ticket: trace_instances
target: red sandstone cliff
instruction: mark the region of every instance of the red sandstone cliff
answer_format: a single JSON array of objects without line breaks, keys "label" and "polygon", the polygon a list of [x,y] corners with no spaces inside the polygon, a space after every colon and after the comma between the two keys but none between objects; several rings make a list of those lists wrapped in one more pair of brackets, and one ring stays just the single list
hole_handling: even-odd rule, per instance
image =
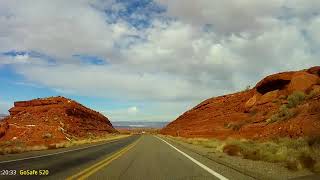
[{"label": "red sandstone cliff", "polygon": [[51,98],[37,99],[29,101],[15,102],[14,107],[9,110],[10,115],[0,122],[0,141],[18,141],[27,145],[47,144],[56,143],[74,138],[85,137],[89,135],[100,135],[106,133],[115,133],[117,132],[113,127],[108,118],[99,113],[87,108],[80,104],[72,100],[61,97],[53,97]]},{"label": "red sandstone cliff", "polygon": [[[229,137],[238,138],[260,139],[278,137],[287,137],[316,136],[320,135],[320,67],[314,67],[309,69],[295,72],[287,72],[270,75],[262,80],[252,89],[237,93],[209,99],[201,103],[185,113],[161,130],[162,134],[187,137],[212,137],[224,139]],[[298,105],[292,107],[292,101],[299,101]]]}]

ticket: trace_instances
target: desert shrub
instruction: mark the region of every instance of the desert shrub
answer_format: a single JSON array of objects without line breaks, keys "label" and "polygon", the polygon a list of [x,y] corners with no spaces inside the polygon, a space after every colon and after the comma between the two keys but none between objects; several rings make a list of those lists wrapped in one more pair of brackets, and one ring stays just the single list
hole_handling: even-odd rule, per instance
[{"label": "desert shrub", "polygon": [[288,96],[287,101],[288,99],[288,103],[287,107],[289,108],[293,108],[295,107],[305,100],[306,96],[303,92],[299,91],[296,91],[294,92],[290,95]]},{"label": "desert shrub", "polygon": [[251,116],[254,116],[260,111],[256,108],[252,108],[249,112],[250,117]]},{"label": "desert shrub", "polygon": [[279,99],[273,99],[272,102],[273,103],[277,104],[281,103]]},{"label": "desert shrub", "polygon": [[316,173],[320,173],[320,162],[316,162],[313,167],[312,170],[312,171]]},{"label": "desert shrub", "polygon": [[52,138],[52,134],[50,133],[46,133],[42,136],[44,139],[48,139]]},{"label": "desert shrub", "polygon": [[29,146],[25,148],[27,149],[24,151],[33,151],[44,150],[48,149],[48,147],[44,145],[37,145],[33,146]]},{"label": "desert shrub", "polygon": [[250,85],[246,86],[247,87],[243,90],[246,91],[247,91],[251,89],[251,85]]},{"label": "desert shrub", "polygon": [[224,127],[228,129],[232,129],[234,131],[239,131],[244,125],[248,124],[249,121],[245,120],[247,121],[233,122],[229,123],[224,125]]},{"label": "desert shrub", "polygon": [[301,138],[296,139],[286,138],[276,138],[272,140],[262,142],[249,140],[229,139],[223,141],[215,139],[208,139],[196,138],[192,139],[171,137],[170,138],[185,142],[192,144],[203,146],[211,148],[215,151],[219,152],[223,152],[231,156],[240,156],[246,159],[263,161],[270,162],[282,162],[288,169],[293,170],[299,170],[305,168],[314,171],[312,172],[320,173],[320,137],[316,136],[317,137]]},{"label": "desert shrub", "polygon": [[308,108],[308,112],[313,115],[314,114],[319,114],[320,112],[320,102],[318,102],[314,104],[310,104],[312,105]]},{"label": "desert shrub", "polygon": [[[316,157],[318,157],[318,155],[314,153],[320,150],[318,149],[313,149],[309,144],[309,140],[304,138],[294,139],[286,138],[283,138],[272,141],[266,142],[240,141],[234,141],[230,142],[224,147],[227,147],[231,145],[235,145],[241,148],[240,152],[242,157],[246,159],[267,161],[268,162],[285,162],[288,169],[295,170],[304,169],[302,168],[313,169],[318,168]],[[227,154],[231,152],[228,151]]]},{"label": "desert shrub", "polygon": [[316,163],[316,161],[310,156],[312,155],[308,155],[304,154],[299,157],[299,161],[301,164],[303,168],[309,169],[313,169],[313,168]]},{"label": "desert shrub", "polygon": [[233,144],[229,145],[225,145],[223,148],[223,152],[231,156],[239,156],[240,154],[241,148],[239,146],[235,145],[231,145]]},{"label": "desert shrub", "polygon": [[281,106],[278,112],[266,120],[267,124],[268,124],[281,121],[287,120],[295,116],[296,114],[294,110],[290,109],[285,105],[284,105],[282,106]]},{"label": "desert shrub", "polygon": [[319,95],[320,95],[320,91],[319,90],[315,90],[315,89],[311,91],[306,97],[306,99],[311,99]]},{"label": "desert shrub", "polygon": [[280,94],[279,99],[283,100],[287,99],[287,96],[285,95],[281,95]]},{"label": "desert shrub", "polygon": [[212,148],[216,149],[220,147],[221,145],[221,141],[214,139],[208,139],[210,140],[203,141],[202,140],[201,145],[207,148]]}]

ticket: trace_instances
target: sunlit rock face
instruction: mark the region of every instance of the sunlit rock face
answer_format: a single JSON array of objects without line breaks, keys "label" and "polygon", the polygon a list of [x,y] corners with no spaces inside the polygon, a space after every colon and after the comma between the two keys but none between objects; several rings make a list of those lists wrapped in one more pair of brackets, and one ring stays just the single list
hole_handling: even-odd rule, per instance
[{"label": "sunlit rock face", "polygon": [[213,98],[206,100],[190,110],[186,112],[164,128],[160,133],[170,135],[188,137],[213,137],[222,139],[230,137],[235,138],[239,138],[260,139],[278,137],[287,137],[296,138],[304,136],[316,136],[320,135],[320,67],[312,67],[312,68],[300,71],[284,72],[271,75],[263,79],[252,89],[236,93]]}]

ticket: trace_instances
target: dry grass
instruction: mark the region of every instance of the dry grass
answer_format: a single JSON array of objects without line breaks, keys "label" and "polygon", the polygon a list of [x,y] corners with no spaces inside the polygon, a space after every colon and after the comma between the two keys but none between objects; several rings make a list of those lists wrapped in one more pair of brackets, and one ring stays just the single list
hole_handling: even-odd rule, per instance
[{"label": "dry grass", "polygon": [[[53,149],[69,147],[78,145],[94,143],[95,143],[114,140],[124,138],[130,136],[128,135],[107,135],[103,136],[97,137],[92,136],[82,139],[72,139],[69,141],[65,141],[58,143],[46,145],[43,144],[31,146],[26,146],[23,142],[17,141],[8,141],[0,143],[0,155],[9,154],[19,153],[31,151],[36,151],[40,150]],[[43,138],[47,138],[45,135]]]},{"label": "dry grass", "polygon": [[129,136],[131,135],[105,135],[107,136],[102,136],[98,137],[90,136],[89,138],[79,139],[71,139],[70,141],[66,141],[59,143],[53,144],[51,144],[47,147],[50,149],[62,148],[69,147],[73,146],[86,144],[95,143],[101,142],[114,140],[124,138]]},{"label": "dry grass", "polygon": [[214,139],[204,139],[198,138],[194,139],[190,139],[178,137],[168,137],[173,139],[200,146],[205,147],[217,152],[223,152],[229,155],[234,156],[240,156],[246,159],[257,160],[278,163],[283,163],[288,169],[292,170],[309,169],[314,172],[320,172],[320,138],[303,138],[295,139],[285,138],[281,138],[264,142],[253,141],[249,140],[240,140],[230,139],[223,141],[218,140]]}]

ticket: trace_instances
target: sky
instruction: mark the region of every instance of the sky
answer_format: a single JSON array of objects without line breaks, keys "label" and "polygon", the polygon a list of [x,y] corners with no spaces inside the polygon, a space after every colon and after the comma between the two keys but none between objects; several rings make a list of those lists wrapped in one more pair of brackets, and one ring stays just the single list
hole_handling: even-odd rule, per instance
[{"label": "sky", "polygon": [[267,1],[245,0],[240,1],[236,0],[122,0],[0,0],[0,113],[7,113],[14,101],[27,100],[35,98],[61,95],[75,100],[106,115],[112,121],[171,121],[187,110],[208,98],[243,90],[249,85],[253,86],[265,76],[276,72],[302,69],[320,64],[320,0],[271,0]]}]

